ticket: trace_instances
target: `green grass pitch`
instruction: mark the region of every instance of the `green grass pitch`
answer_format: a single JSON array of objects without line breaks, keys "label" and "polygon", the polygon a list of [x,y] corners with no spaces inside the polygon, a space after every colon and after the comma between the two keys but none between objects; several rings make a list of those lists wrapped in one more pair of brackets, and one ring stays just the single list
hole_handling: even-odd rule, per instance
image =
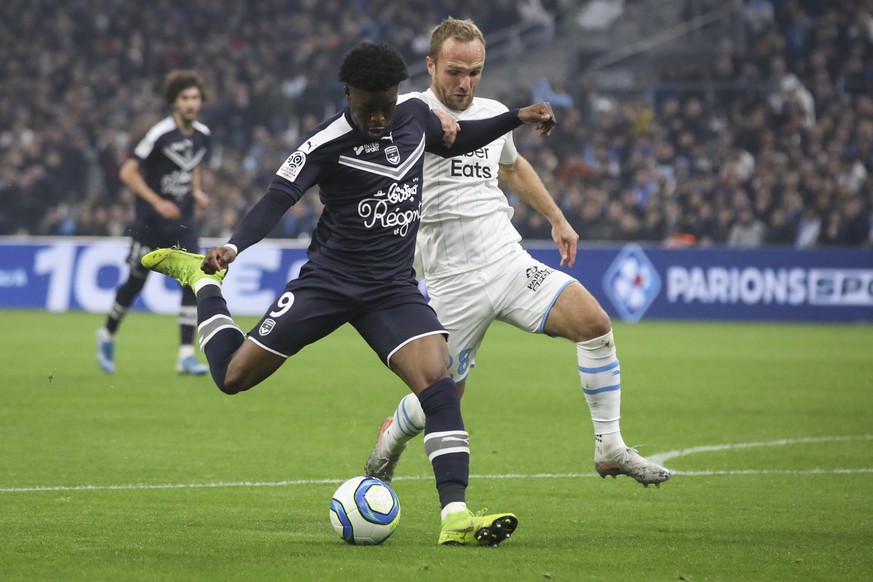
[{"label": "green grass pitch", "polygon": [[490,330],[463,403],[472,449],[469,503],[473,510],[514,511],[521,521],[515,536],[498,548],[443,548],[436,545],[439,523],[436,493],[420,440],[414,441],[399,467],[395,488],[403,505],[399,530],[384,546],[349,547],[334,534],[328,519],[329,496],[340,482],[361,472],[379,425],[406,390],[348,326],[303,351],[260,387],[233,397],[223,396],[207,377],[177,377],[174,368],[178,330],[173,317],[133,313],[119,334],[116,375],[102,375],[95,362],[94,332],[103,320],[99,314],[2,311],[0,346],[0,580],[870,580],[873,571],[873,327],[807,325],[667,323],[615,324],[623,375],[623,434],[647,456],[665,455],[676,476],[660,488],[644,488],[628,478],[600,480],[592,470],[593,438],[570,342],[527,335],[500,324]]}]

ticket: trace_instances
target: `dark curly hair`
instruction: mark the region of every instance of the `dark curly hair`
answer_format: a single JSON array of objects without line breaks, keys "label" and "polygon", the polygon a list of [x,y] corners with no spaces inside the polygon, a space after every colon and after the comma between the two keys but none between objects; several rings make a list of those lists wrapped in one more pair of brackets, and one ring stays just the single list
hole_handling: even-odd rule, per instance
[{"label": "dark curly hair", "polygon": [[366,91],[384,91],[398,85],[401,81],[406,80],[409,76],[405,62],[402,56],[396,49],[385,43],[374,44],[364,42],[347,53],[339,70],[339,80],[349,86]]},{"label": "dark curly hair", "polygon": [[197,87],[200,91],[203,102],[206,102],[206,94],[204,90],[203,82],[199,75],[193,70],[176,69],[169,72],[165,78],[164,91],[164,95],[167,105],[172,105],[180,93],[192,87]]}]

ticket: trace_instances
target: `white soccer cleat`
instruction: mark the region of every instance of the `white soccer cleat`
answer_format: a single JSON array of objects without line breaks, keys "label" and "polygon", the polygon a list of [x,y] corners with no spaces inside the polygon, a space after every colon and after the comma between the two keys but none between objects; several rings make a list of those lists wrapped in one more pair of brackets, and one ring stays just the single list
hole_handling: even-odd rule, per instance
[{"label": "white soccer cleat", "polygon": [[657,486],[671,478],[671,471],[641,456],[635,448],[626,447],[609,456],[595,454],[595,468],[598,474],[603,478],[610,475],[614,478],[620,475],[628,475],[646,487],[651,484]]},{"label": "white soccer cleat", "polygon": [[406,443],[396,454],[390,454],[385,446],[383,436],[388,428],[393,422],[393,417],[387,417],[380,427],[376,442],[370,455],[365,464],[364,472],[367,476],[376,478],[386,483],[390,483],[393,478],[394,472],[401,455],[406,446]]}]

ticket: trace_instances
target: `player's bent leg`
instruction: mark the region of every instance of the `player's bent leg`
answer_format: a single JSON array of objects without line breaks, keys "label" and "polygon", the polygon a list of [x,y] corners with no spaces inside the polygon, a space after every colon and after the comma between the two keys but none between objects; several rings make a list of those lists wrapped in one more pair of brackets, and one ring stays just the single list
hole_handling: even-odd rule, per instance
[{"label": "player's bent leg", "polygon": [[175,249],[159,249],[144,256],[141,262],[145,267],[174,278],[185,286],[191,287],[196,292],[198,329],[201,348],[207,357],[213,379],[218,387],[227,394],[235,394],[253,387],[268,377],[284,362],[285,358],[245,340],[245,336],[232,319],[219,286],[227,272],[226,268],[212,275],[202,272],[201,266],[204,256]]},{"label": "player's bent leg", "polygon": [[576,341],[578,367],[583,391],[594,426],[595,438],[595,468],[600,477],[623,475],[629,476],[645,486],[652,484],[658,485],[672,477],[669,470],[641,456],[636,449],[626,446],[620,430],[621,386],[621,370],[610,322],[608,316],[594,297],[580,284],[574,284],[567,287],[558,299],[548,317],[545,326],[545,332]]}]

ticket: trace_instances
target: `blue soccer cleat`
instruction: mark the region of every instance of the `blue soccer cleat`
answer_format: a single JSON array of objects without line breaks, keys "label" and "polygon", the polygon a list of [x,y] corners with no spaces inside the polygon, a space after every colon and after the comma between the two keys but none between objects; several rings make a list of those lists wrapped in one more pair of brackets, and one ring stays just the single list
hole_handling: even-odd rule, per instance
[{"label": "blue soccer cleat", "polygon": [[114,340],[104,328],[97,329],[97,362],[103,372],[107,374],[112,374],[115,370],[115,344]]},{"label": "blue soccer cleat", "polygon": [[210,370],[208,366],[198,361],[195,356],[191,355],[177,361],[176,369],[179,374],[186,375],[193,375],[198,376],[208,374]]}]

